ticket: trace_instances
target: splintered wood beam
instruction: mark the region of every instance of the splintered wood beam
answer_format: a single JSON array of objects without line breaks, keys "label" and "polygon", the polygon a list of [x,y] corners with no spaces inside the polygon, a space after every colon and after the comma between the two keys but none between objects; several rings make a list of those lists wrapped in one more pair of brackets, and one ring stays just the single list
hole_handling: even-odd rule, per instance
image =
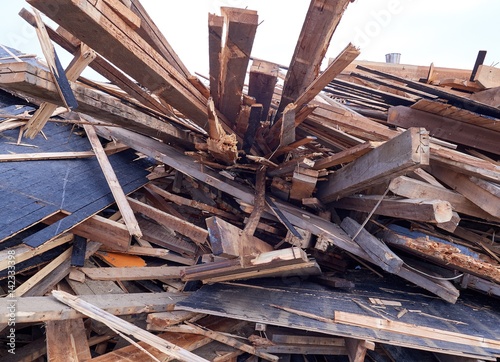
[{"label": "splintered wood beam", "polygon": [[180,279],[185,267],[167,267],[162,266],[158,267],[103,267],[99,268],[85,267],[79,268],[86,276],[93,280],[108,281],[122,281],[126,280],[130,281],[145,280],[157,280]]},{"label": "splintered wood beam", "polygon": [[238,157],[237,138],[235,133],[227,134],[218,118],[213,100],[209,97],[207,106],[209,134],[207,141],[208,150],[215,159],[229,165],[231,165],[235,163]]},{"label": "splintered wood beam", "polygon": [[317,170],[306,169],[299,166],[297,166],[293,172],[292,181],[292,186],[290,190],[290,199],[300,201],[305,198],[310,198],[315,190],[319,174]]},{"label": "splintered wood beam", "polygon": [[260,104],[255,104],[250,107],[250,112],[248,120],[248,124],[245,132],[244,133],[242,150],[247,154],[249,154],[252,148],[255,141],[256,135],[258,130],[261,125],[260,121],[261,122],[263,110],[263,106]]},{"label": "splintered wood beam", "polygon": [[53,291],[52,294],[56,299],[93,319],[103,323],[115,330],[134,337],[139,340],[147,343],[168,355],[185,362],[208,362],[207,360],[198,356],[163,339],[134,325],[90,303],[83,300],[82,298],[73,296],[63,291]]},{"label": "splintered wood beam", "polygon": [[296,106],[293,104],[288,104],[283,111],[281,126],[280,139],[279,146],[282,147],[287,146],[295,141],[295,114]]},{"label": "splintered wood beam", "polygon": [[383,182],[415,169],[429,164],[429,144],[428,133],[425,129],[415,128],[411,128],[342,168],[330,176],[327,182],[321,183],[318,187],[317,197],[323,202],[327,203],[348,195],[361,191],[370,186]]},{"label": "splintered wood beam", "polygon": [[460,213],[488,220],[496,220],[492,216],[483,210],[465,197],[459,193],[445,188],[429,184],[429,183],[421,181],[404,176],[400,176],[390,181],[389,190],[395,194],[401,196],[411,199],[445,200],[449,202],[454,210]]},{"label": "splintered wood beam", "polygon": [[367,349],[374,350],[375,346],[373,342],[365,341],[352,338],[345,338],[345,345],[348,355],[350,362],[364,362],[366,357]]},{"label": "splintered wood beam", "polygon": [[[82,237],[101,243],[112,250],[117,251],[125,251],[129,248],[131,240],[131,236],[126,226],[123,224],[98,215],[94,215],[88,219],[72,228],[71,232]],[[67,216],[66,214],[61,212],[43,220],[43,222],[50,225]]]},{"label": "splintered wood beam", "polygon": [[334,318],[335,322],[343,324],[352,325],[368,328],[372,328],[389,332],[398,333],[409,336],[432,339],[437,340],[473,346],[479,346],[493,348],[500,348],[500,342],[496,340],[486,338],[479,336],[469,335],[448,330],[416,325],[414,324],[363,315],[340,311],[335,311]]},{"label": "splintered wood beam", "polygon": [[[76,81],[83,70],[95,59],[97,55],[94,51],[84,44],[82,43],[80,46],[73,59],[66,69],[66,76],[69,81]],[[59,106],[51,103],[43,102],[31,118],[26,125],[25,137],[32,139],[39,133],[46,123]]]},{"label": "splintered wood beam", "polygon": [[290,103],[295,102],[299,96],[300,96],[319,74],[320,67],[330,43],[331,38],[350,0],[311,0],[300,35],[285,78],[282,95],[276,118],[278,119],[286,106]]},{"label": "splintered wood beam", "polygon": [[[136,99],[144,105],[157,111],[170,115],[171,111],[165,107],[137,84],[99,55],[97,55],[93,62],[88,65],[90,67],[123,90],[129,95]],[[73,55],[77,53],[80,48],[80,41],[75,41],[71,35],[61,27],[56,31],[45,25],[51,40]],[[20,12],[19,15],[32,26],[37,26],[34,17],[28,10],[23,8]]]},{"label": "splintered wood beam", "polygon": [[186,77],[189,77],[190,73],[187,68],[182,62],[179,57],[154,22],[148,13],[144,8],[140,1],[134,1],[128,0],[130,3],[129,9],[140,18],[140,26],[136,31],[143,39],[163,56],[168,62],[171,65]]},{"label": "splintered wood beam", "polygon": [[222,40],[224,21],[224,17],[209,13],[208,18],[208,29],[209,35],[208,39],[209,53],[209,73],[210,95],[213,99],[217,109],[219,107],[220,99],[221,63],[220,55],[222,50]]},{"label": "splintered wood beam", "polygon": [[447,201],[439,199],[434,200],[430,199],[397,199],[386,197],[379,203],[381,195],[355,195],[342,198],[338,201],[332,203],[333,207],[349,210],[353,210],[363,212],[370,212],[377,206],[373,214],[387,216],[404,219],[433,223],[444,223],[450,221],[453,215],[453,209],[451,204]]},{"label": "splintered wood beam", "polygon": [[143,236],[134,213],[127,200],[127,197],[120,185],[119,181],[96,133],[94,126],[88,125],[84,125],[85,131],[94,151],[94,152],[112,193],[130,235],[140,238]]},{"label": "splintered wood beam", "polygon": [[86,361],[91,359],[91,355],[85,327],[82,318],[77,319],[49,321],[45,322],[45,330],[47,349],[47,359],[54,362],[79,361]]},{"label": "splintered wood beam", "polygon": [[423,127],[429,131],[430,136],[456,143],[472,147],[485,151],[500,154],[498,142],[499,132],[495,132],[489,129],[470,124],[408,107],[399,106],[389,108],[387,122],[404,128],[415,127]]},{"label": "splintered wood beam", "polygon": [[44,13],[75,36],[80,39],[127,74],[201,127],[206,124],[206,111],[205,104],[206,100],[186,78],[141,37],[103,1],[92,2],[86,1],[76,3],[64,0],[56,0],[49,4],[42,0],[30,0],[30,4]]},{"label": "splintered wood beam", "polygon": [[[255,193],[254,207],[251,214],[248,219],[243,232],[249,237],[253,237],[259,223],[261,216],[264,212],[266,207],[265,197],[266,189],[266,167],[264,166],[257,170],[256,175],[255,187],[256,195]],[[240,244],[240,252],[239,254],[243,256],[251,254],[255,250],[244,245],[245,244]]]},{"label": "splintered wood beam", "polygon": [[155,313],[151,313],[147,315],[147,329],[151,331],[164,331],[168,329],[168,327],[176,325],[200,315],[200,313],[177,310],[175,311],[171,311]]},{"label": "splintered wood beam", "polygon": [[34,13],[36,24],[36,32],[40,42],[41,48],[53,79],[58,93],[65,106],[68,110],[78,107],[78,103],[75,98],[72,91],[65,73],[63,69],[54,47],[51,41],[39,12],[34,9]]},{"label": "splintered wood beam", "polygon": [[324,169],[348,163],[353,161],[360,157],[369,152],[373,149],[383,144],[383,142],[367,141],[367,142],[360,144],[339,152],[333,155],[317,160],[314,165],[313,169],[318,170]]},{"label": "splintered wood beam", "polygon": [[[88,295],[82,296],[82,299],[92,302],[99,307],[115,315],[124,315],[157,312],[162,312],[166,310],[173,310],[174,304],[187,297],[188,293],[169,293],[165,292],[159,293],[149,293],[142,293],[120,294],[118,299],[116,294]],[[35,297],[21,297],[17,299],[18,310],[21,310],[26,313],[18,313],[16,323],[32,323],[43,322],[53,320],[63,320],[80,318],[85,315],[69,307],[62,305],[51,297],[47,296],[39,296]],[[7,298],[0,298],[0,306],[6,309],[11,301]],[[0,316],[0,323],[8,323],[8,314],[3,312]]]},{"label": "splintered wood beam", "polygon": [[483,65],[479,65],[477,72],[475,75],[473,80],[478,83],[486,89],[498,87],[500,86],[500,70],[496,67]]},{"label": "splintered wood beam", "polygon": [[237,227],[217,217],[211,217],[206,219],[206,223],[209,231],[210,242],[212,247],[213,254],[219,256],[230,258],[235,258],[241,256],[247,256],[256,255],[263,252],[273,251],[273,247],[265,242],[252,235],[250,235]]},{"label": "splintered wood beam", "polygon": [[367,231],[359,224],[351,218],[346,217],[342,222],[341,226],[348,235],[354,238],[353,240],[369,255],[373,263],[380,267],[384,270],[393,274],[398,274],[398,273],[403,265],[403,261],[382,242]]},{"label": "splintered wood beam", "polygon": [[156,221],[161,225],[168,227],[181,234],[190,238],[198,244],[203,244],[207,241],[208,234],[207,230],[201,228],[191,223],[181,219],[134,199],[128,197],[127,199],[132,209]]},{"label": "splintered wood beam", "polygon": [[187,206],[200,210],[204,211],[229,219],[237,220],[239,218],[233,214],[222,210],[217,208],[195,200],[185,198],[181,196],[173,194],[153,184],[148,184],[144,187],[151,192],[155,193],[159,195],[165,199],[174,203],[178,205]]},{"label": "splintered wood beam", "polygon": [[294,103],[297,107],[299,109],[305,104],[309,102],[333,80],[337,76],[360,54],[359,49],[350,43],[344,49],[328,66],[307,88],[297,99]]},{"label": "splintered wood beam", "polygon": [[390,230],[384,230],[377,234],[385,242],[393,246],[412,253],[420,255],[436,263],[481,277],[499,283],[500,281],[500,270],[492,263],[481,260],[478,254],[475,256],[466,254],[457,247],[444,241],[440,242],[435,239],[430,239],[426,237],[409,237]]},{"label": "splintered wood beam", "polygon": [[141,19],[125,5],[119,0],[104,0],[117,15],[123,20],[132,28],[136,31],[141,25]]},{"label": "splintered wood beam", "polygon": [[248,95],[256,99],[256,103],[262,104],[262,113],[260,121],[266,121],[269,116],[269,112],[279,72],[279,65],[274,63],[258,59],[253,59],[252,65],[250,69],[249,80]]},{"label": "splintered wood beam", "polygon": [[170,331],[174,331],[178,333],[186,333],[197,334],[205,336],[224,344],[248,353],[261,358],[268,361],[273,361],[277,362],[280,358],[277,356],[269,353],[263,352],[258,351],[255,347],[241,342],[238,339],[228,336],[225,334],[208,329],[191,323],[186,323],[188,324],[177,327],[169,328]]},{"label": "splintered wood beam", "polygon": [[224,46],[221,52],[220,69],[220,100],[218,108],[231,124],[235,123],[240,108],[244,82],[256,32],[258,23],[258,17],[257,12],[252,10],[222,7],[221,12],[224,19],[225,33]]},{"label": "splintered wood beam", "polygon": [[496,218],[500,218],[500,186],[498,185],[473,176],[462,174],[441,166],[432,165],[432,174],[450,187],[464,196],[484,211]]}]

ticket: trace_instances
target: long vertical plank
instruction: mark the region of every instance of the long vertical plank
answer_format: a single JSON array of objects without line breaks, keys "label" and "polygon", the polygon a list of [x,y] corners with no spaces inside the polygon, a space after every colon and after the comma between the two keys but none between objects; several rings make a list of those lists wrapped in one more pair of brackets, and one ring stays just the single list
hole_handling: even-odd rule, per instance
[{"label": "long vertical plank", "polygon": [[251,97],[255,98],[257,104],[262,104],[263,109],[262,110],[261,121],[266,121],[269,116],[269,112],[279,72],[279,65],[274,63],[258,59],[254,59],[250,69],[248,95]]},{"label": "long vertical plank", "polygon": [[88,125],[84,125],[85,131],[95,153],[104,175],[107,181],[116,203],[121,213],[130,234],[139,238],[143,237],[136,218],[133,211],[128,203],[127,198],[121,187],[117,177],[110,162],[105,152],[94,128],[94,126]]},{"label": "long vertical plank", "polygon": [[226,33],[224,44],[221,55],[221,73],[220,80],[221,84],[219,109],[223,115],[227,118],[230,123],[235,122],[240,109],[243,87],[254,39],[256,33],[258,22],[258,16],[256,11],[224,7],[220,9],[224,18]]},{"label": "long vertical plank", "polygon": [[306,89],[318,75],[321,64],[330,43],[331,38],[350,0],[312,0],[309,7],[285,80],[282,96],[278,112],[278,119],[287,104],[294,102]]},{"label": "long vertical plank", "polygon": [[209,40],[209,72],[210,94],[217,109],[219,107],[220,99],[220,88],[221,66],[221,61],[220,56],[222,49],[222,38],[224,22],[224,18],[222,16],[218,16],[214,14],[209,14],[208,20]]}]

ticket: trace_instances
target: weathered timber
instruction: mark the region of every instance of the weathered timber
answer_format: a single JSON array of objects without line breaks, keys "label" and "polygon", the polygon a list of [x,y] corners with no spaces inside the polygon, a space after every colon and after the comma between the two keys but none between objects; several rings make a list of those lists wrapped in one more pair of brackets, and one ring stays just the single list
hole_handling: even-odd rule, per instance
[{"label": "weathered timber", "polygon": [[429,131],[430,136],[472,147],[489,152],[500,154],[500,148],[497,141],[500,133],[481,127],[454,120],[446,117],[402,106],[397,106],[389,109],[387,122],[391,124],[406,128],[413,127],[423,127]]},{"label": "weathered timber", "polygon": [[47,356],[48,360],[56,362],[75,361],[84,361],[92,359],[84,325],[82,317],[77,319],[49,321],[45,322],[47,350]]},{"label": "weathered timber", "polygon": [[206,114],[203,96],[198,92],[194,86],[152,47],[143,39],[124,21],[111,9],[101,1],[94,4],[87,1],[80,3],[62,0],[48,4],[43,1],[35,0],[30,0],[30,4],[44,13],[110,61],[127,74],[156,94],[202,127],[206,124]]},{"label": "weathered timber", "polygon": [[278,119],[286,106],[290,103],[292,103],[300,96],[319,74],[320,67],[330,42],[332,36],[349,2],[348,0],[335,1],[333,0],[315,0],[311,2],[293,55],[290,64],[285,80],[281,99],[277,114]]},{"label": "weathered timber", "polygon": [[[412,170],[429,164],[429,145],[428,134],[424,129],[414,128],[410,129],[389,141],[378,147],[339,170],[329,177],[328,182],[319,183],[317,197],[324,202],[329,202],[365,189],[369,186],[388,180]],[[377,160],[390,160],[390,162],[385,162],[381,163]]]},{"label": "weathered timber", "polygon": [[251,10],[222,7],[221,11],[224,18],[224,23],[226,31],[226,35],[223,48],[221,52],[220,69],[221,73],[220,78],[220,100],[218,108],[231,124],[236,121],[237,116],[240,109],[243,87],[258,22],[258,16],[256,11]]},{"label": "weathered timber", "polygon": [[248,95],[255,98],[257,104],[262,104],[262,112],[260,121],[264,121],[268,120],[270,107],[279,72],[279,65],[266,61],[258,59],[253,59],[249,75],[249,80]]}]

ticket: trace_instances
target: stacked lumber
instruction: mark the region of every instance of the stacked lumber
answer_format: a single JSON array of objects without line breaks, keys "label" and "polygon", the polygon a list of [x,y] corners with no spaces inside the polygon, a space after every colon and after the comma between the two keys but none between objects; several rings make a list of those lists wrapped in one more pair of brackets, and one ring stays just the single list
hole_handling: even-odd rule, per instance
[{"label": "stacked lumber", "polygon": [[[480,52],[472,70],[386,64],[355,60],[361,51],[351,43],[320,72],[332,35],[350,1],[311,0],[289,67],[250,56],[260,17],[255,10],[221,7],[220,15],[208,14],[209,72],[206,79],[190,74],[139,0],[28,1],[33,10],[21,9],[20,16],[36,29],[46,62],[3,45],[0,50],[0,189],[6,201],[0,212],[0,330],[5,345],[0,350],[1,361],[261,361],[390,361],[494,361],[500,357],[499,316],[495,303],[500,294],[500,186],[499,105],[500,74],[496,68],[483,65],[484,53]],[[75,56],[64,70],[53,44]],[[109,81],[97,82],[80,75],[89,66]],[[44,23],[40,11],[57,24],[57,30]]]}]

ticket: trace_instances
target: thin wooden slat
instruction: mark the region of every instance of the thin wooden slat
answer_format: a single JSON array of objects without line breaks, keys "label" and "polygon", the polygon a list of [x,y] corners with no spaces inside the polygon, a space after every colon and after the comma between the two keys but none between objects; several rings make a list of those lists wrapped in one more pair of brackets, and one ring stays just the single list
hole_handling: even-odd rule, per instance
[{"label": "thin wooden slat", "polygon": [[122,189],[112,166],[109,161],[95,130],[94,126],[84,125],[84,129],[91,144],[95,154],[115,200],[121,213],[126,226],[130,234],[138,238],[142,238],[142,233],[134,214],[127,200],[127,196]]}]

